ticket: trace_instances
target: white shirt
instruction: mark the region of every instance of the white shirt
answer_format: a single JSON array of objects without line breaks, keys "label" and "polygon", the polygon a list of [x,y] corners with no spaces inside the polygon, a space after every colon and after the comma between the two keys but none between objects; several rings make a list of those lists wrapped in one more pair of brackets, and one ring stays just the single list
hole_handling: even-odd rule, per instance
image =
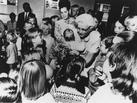
[{"label": "white shirt", "polygon": [[114,93],[111,88],[112,84],[111,83],[107,83],[109,84],[106,84],[101,87],[92,95],[88,101],[88,103],[132,103],[131,99],[130,101],[128,97],[125,97],[120,94],[122,93]]},{"label": "white shirt", "polygon": [[18,55],[21,55],[21,51],[20,53],[21,50],[22,38],[18,36],[17,39],[16,44],[18,52]]}]

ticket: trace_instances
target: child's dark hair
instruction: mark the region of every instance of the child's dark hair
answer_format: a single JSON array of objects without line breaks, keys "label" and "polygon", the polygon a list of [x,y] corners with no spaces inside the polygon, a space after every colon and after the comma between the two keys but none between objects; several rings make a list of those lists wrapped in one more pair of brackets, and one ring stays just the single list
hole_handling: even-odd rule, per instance
[{"label": "child's dark hair", "polygon": [[11,12],[9,16],[11,18],[13,18],[14,17],[15,19],[16,15],[16,14],[12,12]]},{"label": "child's dark hair", "polygon": [[75,4],[70,7],[72,8],[79,8],[79,5]]},{"label": "child's dark hair", "polygon": [[65,57],[63,63],[64,61],[62,69],[60,71],[59,75],[56,75],[59,77],[57,77],[55,82],[57,87],[59,87],[61,85],[65,85],[67,79],[69,79],[73,81],[75,81],[75,85],[74,89],[75,88],[82,93],[85,93],[85,91],[83,87],[84,87],[84,83],[83,85],[80,81],[81,79],[81,75],[80,75],[83,70],[84,70],[86,61],[85,60],[85,59],[80,56],[73,56],[69,55],[71,56]]},{"label": "child's dark hair", "polygon": [[58,15],[54,15],[50,17],[51,20],[57,18],[59,19],[59,16]]},{"label": "child's dark hair", "polygon": [[40,32],[42,31],[40,29],[35,27],[36,28],[31,28],[29,29],[29,33]]},{"label": "child's dark hair", "polygon": [[[74,33],[72,29],[67,28],[63,33],[64,39],[67,41],[74,41],[75,39]],[[71,34],[69,38],[66,34],[67,34],[67,32]]]},{"label": "child's dark hair", "polygon": [[44,18],[41,20],[47,22],[43,24],[46,24],[44,25],[52,24],[51,21],[52,20],[48,17]]},{"label": "child's dark hair", "polygon": [[13,30],[12,30],[8,32],[7,35],[7,40],[9,40],[11,42],[16,43],[17,38]]},{"label": "child's dark hair", "polygon": [[102,41],[106,47],[106,48],[110,48],[113,44],[113,40],[114,36],[110,36],[105,38],[102,40]]},{"label": "child's dark hair", "polygon": [[80,76],[81,72],[83,71],[85,66],[85,62],[84,58],[80,57],[82,56],[78,56],[76,57],[69,62],[66,69],[66,73],[69,79],[70,78],[72,80],[76,80],[77,82],[76,78],[77,79],[76,77],[77,76],[75,75]]}]

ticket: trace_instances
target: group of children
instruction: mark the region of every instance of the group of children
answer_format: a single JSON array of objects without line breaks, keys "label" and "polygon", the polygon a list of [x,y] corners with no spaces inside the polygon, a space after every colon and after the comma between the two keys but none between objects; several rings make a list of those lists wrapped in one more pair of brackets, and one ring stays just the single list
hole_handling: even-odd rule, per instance
[{"label": "group of children", "polygon": [[[53,98],[59,99],[58,95],[59,93],[62,95],[62,90],[66,91],[67,89],[72,90],[67,87],[71,86],[74,87],[80,96],[78,96],[79,99],[82,94],[89,99],[88,93],[90,92],[90,96],[101,86],[109,82],[110,83],[114,77],[118,75],[115,71],[116,65],[112,63],[112,68],[108,70],[109,62],[114,62],[107,58],[111,58],[112,51],[111,48],[118,43],[124,42],[128,42],[133,39],[136,34],[137,30],[137,15],[129,16],[125,18],[121,18],[115,23],[114,30],[115,35],[105,38],[101,41],[99,51],[97,56],[95,60],[91,66],[88,72],[88,78],[82,77],[81,74],[85,67],[84,60],[80,55],[86,48],[85,43],[81,42],[76,40],[75,35],[75,31],[71,28],[66,28],[63,33],[63,38],[62,43],[71,50],[76,57],[71,57],[72,61],[67,58],[69,60],[65,61],[63,57],[62,64],[55,64],[61,66],[58,68],[66,68],[62,71],[53,72],[55,67],[52,68],[53,65],[51,64],[55,57],[51,57],[52,50],[53,50],[58,40],[55,39],[53,30],[54,32],[55,23],[59,18],[58,16],[54,16],[50,18],[43,18],[42,23],[38,28],[35,18],[32,16],[25,22],[23,30],[24,30],[24,34],[14,27],[15,23],[15,16],[12,12],[10,16],[12,21],[7,23],[7,32],[4,31],[0,31],[0,64],[1,68],[0,72],[2,76],[0,79],[0,86],[9,83],[10,87],[6,87],[2,86],[3,88],[10,89],[13,94],[13,99],[12,97],[8,98],[7,94],[1,96],[4,98],[0,98],[0,102],[1,101],[5,102],[5,100],[11,102],[15,100],[18,101],[18,99],[14,97],[18,97],[17,92],[20,90],[23,103],[33,103],[32,99],[33,100],[37,100],[38,102],[45,101],[53,103],[55,102]],[[19,78],[16,78],[15,74],[12,75],[13,72],[19,73]],[[51,90],[51,94],[48,94],[49,90],[51,84],[53,84],[54,84]],[[15,81],[8,77],[8,74],[10,77],[14,76]],[[72,95],[70,92],[69,98],[70,100]],[[87,91],[84,90],[86,86],[88,87]],[[65,98],[67,99],[68,94],[65,94]],[[6,71],[7,75],[2,73]],[[59,76],[61,78],[56,78],[55,76]],[[65,67],[65,62],[68,63]],[[54,74],[59,72],[59,75]],[[58,79],[60,79],[66,82],[63,82]],[[85,83],[84,86],[81,81]],[[18,83],[19,85],[18,90],[17,87]],[[47,63],[46,67],[44,63]],[[65,72],[67,74],[61,74]],[[56,100],[57,103],[60,100]],[[83,87],[79,86],[82,84]],[[82,88],[83,91],[79,90]],[[95,29],[98,27],[96,25]],[[53,79],[53,81],[49,81]],[[51,83],[47,83],[47,81]],[[63,102],[66,100],[62,100]],[[68,83],[66,84],[63,83]]]}]

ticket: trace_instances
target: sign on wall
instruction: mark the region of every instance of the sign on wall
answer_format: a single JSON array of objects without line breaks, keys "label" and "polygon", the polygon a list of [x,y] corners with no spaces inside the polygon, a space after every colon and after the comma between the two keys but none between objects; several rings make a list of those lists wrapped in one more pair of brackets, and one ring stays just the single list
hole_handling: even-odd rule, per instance
[{"label": "sign on wall", "polygon": [[7,0],[7,5],[17,5],[17,0]]},{"label": "sign on wall", "polygon": [[59,0],[45,0],[45,8],[48,9],[57,9],[58,10],[59,9],[58,4]]},{"label": "sign on wall", "polygon": [[0,0],[0,4],[9,5],[17,6],[17,0]]}]

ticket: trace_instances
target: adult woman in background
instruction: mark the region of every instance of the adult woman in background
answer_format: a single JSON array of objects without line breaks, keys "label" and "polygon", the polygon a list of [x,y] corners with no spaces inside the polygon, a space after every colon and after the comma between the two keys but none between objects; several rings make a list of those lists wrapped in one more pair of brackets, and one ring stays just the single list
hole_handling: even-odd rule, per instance
[{"label": "adult woman in background", "polygon": [[80,37],[78,35],[76,30],[74,26],[74,19],[69,17],[70,3],[70,1],[66,0],[60,0],[59,3],[59,7],[61,19],[55,23],[55,29],[54,33],[55,37],[57,40],[64,39],[63,37],[63,33],[66,28],[70,28],[74,30],[74,33],[76,40],[80,40]]}]

